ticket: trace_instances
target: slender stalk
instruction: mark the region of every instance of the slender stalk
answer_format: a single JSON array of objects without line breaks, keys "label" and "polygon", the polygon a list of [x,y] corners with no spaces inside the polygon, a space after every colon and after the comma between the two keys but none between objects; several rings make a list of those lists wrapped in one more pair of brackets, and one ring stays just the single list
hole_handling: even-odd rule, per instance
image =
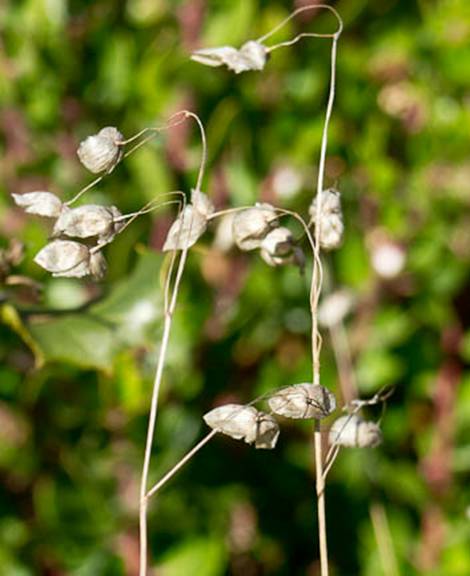
[{"label": "slender stalk", "polygon": [[140,490],[139,522],[140,532],[140,576],[146,576],[147,572],[147,500],[146,496],[151,455],[153,443],[158,406],[159,393],[160,389],[173,318],[180,284],[187,256],[187,249],[182,251],[178,265],[177,274],[169,306],[165,313],[164,327],[163,332],[153,387],[146,443]]},{"label": "slender stalk", "polygon": [[[139,576],[147,576],[148,537],[147,532],[147,510],[148,506],[147,491],[150,464],[158,407],[158,401],[173,318],[180,286],[187,258],[188,248],[184,247],[180,255],[173,287],[170,294],[172,272],[177,259],[177,250],[173,250],[170,267],[165,285],[165,316],[163,332],[154,380],[147,433],[143,467],[140,486],[139,519],[140,543],[140,561]],[[196,114],[186,111],[181,111],[185,118],[190,117],[196,120],[201,133],[202,145],[202,156],[196,186],[199,191],[202,183],[207,157],[207,147],[205,133],[202,123]],[[188,238],[192,231],[188,230]]]},{"label": "slender stalk", "polygon": [[319,541],[320,553],[321,575],[327,576],[329,571],[328,564],[328,554],[326,530],[325,488],[325,481],[323,473],[322,438],[320,427],[320,423],[317,419],[315,423],[314,442],[315,446],[316,480],[317,507],[318,509],[318,519]]},{"label": "slender stalk", "polygon": [[197,444],[172,468],[147,492],[146,497],[148,501],[153,495],[154,495],[177,473],[198,451],[214,437],[218,430],[212,430]]},{"label": "slender stalk", "polygon": [[[320,255],[321,211],[321,197],[324,186],[324,177],[328,136],[328,128],[332,113],[335,94],[337,42],[341,31],[341,27],[333,38],[331,52],[331,65],[329,94],[323,130],[318,171],[316,203],[315,253],[312,276],[310,300],[312,319],[312,344],[313,366],[313,384],[320,384],[320,354],[322,341],[318,326],[318,305],[322,284],[322,269]],[[316,469],[316,487],[320,558],[321,576],[329,576],[326,524],[325,491],[325,477],[323,473],[322,446],[319,422],[316,420],[314,436]]]}]

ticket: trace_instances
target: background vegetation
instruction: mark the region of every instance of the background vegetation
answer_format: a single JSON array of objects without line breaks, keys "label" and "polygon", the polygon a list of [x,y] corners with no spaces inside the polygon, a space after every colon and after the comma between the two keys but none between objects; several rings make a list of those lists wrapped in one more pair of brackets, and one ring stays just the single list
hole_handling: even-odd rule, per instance
[{"label": "background vegetation", "polygon": [[[115,125],[128,136],[184,107],[199,113],[207,128],[211,163],[205,189],[219,206],[244,205],[260,198],[305,213],[313,193],[329,71],[329,41],[310,40],[274,53],[264,73],[233,74],[192,63],[187,55],[195,47],[242,43],[270,29],[295,7],[288,0],[5,0],[0,7],[0,230],[4,249],[12,238],[25,242],[26,257],[11,268],[2,262],[0,349],[0,564],[4,576],[90,576],[136,574],[138,550],[137,503],[156,344],[161,325],[160,248],[172,216],[168,213],[141,218],[106,251],[111,270],[101,285],[47,277],[31,260],[49,235],[44,223],[14,208],[9,193],[46,189],[68,198],[90,179],[74,154],[80,139],[106,125]],[[335,3],[347,26],[339,47],[337,98],[330,139],[326,181],[342,190],[346,227],[345,247],[327,258],[328,288],[348,287],[357,293],[357,305],[347,324],[360,392],[367,397],[384,385],[397,387],[383,419],[384,445],[372,451],[343,451],[331,473],[327,491],[329,543],[334,575],[403,575],[464,576],[470,574],[470,380],[470,311],[468,293],[470,230],[470,4],[465,0],[340,0]],[[304,381],[310,372],[307,282],[295,269],[270,269],[255,255],[220,252],[208,234],[191,255],[173,331],[159,419],[152,477],[166,471],[204,431],[201,415],[220,401],[246,401],[278,386]],[[280,443],[274,452],[257,451],[227,438],[217,438],[166,488],[150,509],[150,535],[153,558],[162,576],[314,575],[318,573],[310,423],[283,425]],[[86,199],[112,201],[124,211],[136,209],[160,192],[193,186],[200,151],[197,131],[188,124],[133,155]],[[405,269],[394,279],[382,279],[370,261],[375,247],[384,237],[399,243],[406,255]],[[339,394],[337,368],[326,333],[321,382]],[[298,20],[280,39],[291,36],[295,27],[328,30],[334,25],[328,14]],[[27,288],[13,285],[20,274],[39,284]]]}]

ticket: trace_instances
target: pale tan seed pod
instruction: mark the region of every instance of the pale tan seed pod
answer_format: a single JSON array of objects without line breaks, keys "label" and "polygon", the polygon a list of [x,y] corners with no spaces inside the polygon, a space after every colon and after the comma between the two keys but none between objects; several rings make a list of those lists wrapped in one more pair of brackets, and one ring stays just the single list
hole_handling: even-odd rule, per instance
[{"label": "pale tan seed pod", "polygon": [[334,444],[345,447],[357,447],[362,448],[371,447],[375,447],[381,444],[382,440],[382,433],[378,424],[374,422],[366,421],[356,414],[341,416],[333,424],[329,432],[329,440],[330,444]]},{"label": "pale tan seed pod", "polygon": [[62,206],[61,200],[55,195],[46,191],[38,191],[22,194],[11,194],[16,204],[24,209],[26,213],[37,215],[50,218],[57,218],[61,212]]},{"label": "pale tan seed pod", "polygon": [[261,242],[261,246],[260,255],[267,264],[271,266],[278,266],[288,264],[294,262],[294,254],[293,250],[294,244],[294,240],[291,232],[288,228],[282,227],[277,227],[270,231]]},{"label": "pale tan seed pod", "polygon": [[[344,231],[343,219],[341,205],[340,194],[338,191],[331,188],[322,191],[320,198],[320,246],[326,250],[331,250],[337,248],[341,245]],[[309,207],[309,213],[313,222],[317,225],[317,196]]]},{"label": "pale tan seed pod", "polygon": [[270,449],[275,447],[279,434],[279,428],[275,419],[271,416],[258,410],[254,407],[237,404],[227,404],[216,408],[205,414],[203,418],[207,425],[217,431],[238,440],[243,440],[249,444],[255,444],[255,448],[265,448]]},{"label": "pale tan seed pod", "polygon": [[198,212],[204,216],[209,217],[215,210],[214,205],[210,199],[206,194],[201,191],[196,189],[191,189],[191,203]]},{"label": "pale tan seed pod", "polygon": [[70,209],[65,206],[56,222],[53,231],[54,236],[63,235],[78,238],[85,238],[100,237],[100,239],[105,240],[112,238],[115,233],[115,220],[122,215],[116,207],[108,207],[97,205],[84,205]]},{"label": "pale tan seed pod", "polygon": [[240,48],[239,53],[241,57],[238,69],[234,71],[238,73],[249,70],[254,70],[259,71],[264,69],[267,59],[267,51],[265,46],[259,42],[255,41],[248,41]]},{"label": "pale tan seed pod", "polygon": [[90,274],[90,253],[88,247],[78,242],[66,240],[54,240],[48,244],[35,256],[34,261],[40,266],[51,273],[56,277],[76,277],[80,278]]},{"label": "pale tan seed pod", "polygon": [[193,206],[189,204],[185,207],[181,213],[171,226],[163,247],[163,251],[177,250],[181,250],[185,248],[189,248],[196,243],[206,230],[207,226],[207,217],[196,210]]},{"label": "pale tan seed pod", "polygon": [[254,70],[262,70],[266,64],[267,56],[267,50],[264,45],[256,41],[247,41],[239,50],[230,46],[226,46],[197,50],[192,53],[191,59],[202,64],[214,67],[225,65],[231,70],[238,74],[245,71]]},{"label": "pale tan seed pod", "polygon": [[82,164],[93,173],[111,172],[122,157],[122,146],[119,145],[124,139],[123,135],[114,127],[105,127],[96,134],[88,137],[80,143],[77,153]]},{"label": "pale tan seed pod", "polygon": [[351,311],[355,303],[355,298],[352,292],[347,289],[340,289],[328,295],[323,298],[318,310],[318,318],[319,322],[322,326],[331,328],[342,322]]},{"label": "pale tan seed pod", "polygon": [[233,219],[232,225],[232,229],[235,242],[240,249],[244,251],[254,250],[261,247],[261,242],[271,229],[277,226],[278,222],[278,217],[273,206],[266,203],[258,203],[253,207],[249,208],[236,213]]},{"label": "pale tan seed pod", "polygon": [[281,389],[269,398],[268,403],[272,411],[276,414],[295,419],[320,419],[324,418],[333,412],[336,408],[336,400],[334,395],[326,388],[322,386],[306,383],[302,383]]},{"label": "pale tan seed pod", "polygon": [[89,266],[90,274],[94,280],[99,280],[103,279],[107,271],[107,263],[104,257],[100,251],[91,253],[89,261]]}]

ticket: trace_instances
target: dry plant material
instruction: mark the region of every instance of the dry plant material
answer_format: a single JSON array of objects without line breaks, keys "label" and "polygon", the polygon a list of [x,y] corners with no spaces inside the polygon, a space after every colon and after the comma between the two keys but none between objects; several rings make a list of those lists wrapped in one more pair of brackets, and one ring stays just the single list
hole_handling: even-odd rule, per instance
[{"label": "dry plant material", "polygon": [[277,414],[288,418],[299,419],[321,419],[326,417],[336,409],[336,403],[335,396],[326,388],[320,385],[315,385],[307,383],[303,383],[295,385],[289,386],[278,391],[269,398],[268,403],[272,411]]},{"label": "dry plant material", "polygon": [[90,249],[85,245],[78,242],[66,240],[54,240],[41,249],[34,259],[37,264],[46,270],[52,273],[53,277],[72,277],[81,278],[91,274],[90,265]]},{"label": "dry plant material", "polygon": [[62,202],[58,197],[50,192],[44,191],[38,191],[22,194],[17,194],[13,193],[12,196],[16,204],[24,209],[26,213],[51,218],[57,218],[62,210]]},{"label": "dry plant material", "polygon": [[261,256],[266,263],[271,266],[278,266],[288,264],[293,262],[295,256],[294,249],[294,239],[290,230],[285,227],[277,227],[268,233],[265,238],[261,241],[260,252]]},{"label": "dry plant material", "polygon": [[122,155],[122,148],[121,144],[125,139],[116,127],[105,127],[96,134],[88,137],[80,143],[77,154],[82,164],[91,172],[95,174],[103,172],[110,173],[121,159]]},{"label": "dry plant material", "polygon": [[163,251],[179,250],[188,249],[196,243],[206,230],[209,216],[214,212],[214,207],[211,201],[206,194],[197,189],[191,191],[191,197],[192,203],[185,206],[180,214],[171,226],[163,247]]},{"label": "dry plant material", "polygon": [[356,414],[350,414],[338,418],[333,424],[329,432],[329,440],[330,444],[345,447],[357,447],[362,448],[375,447],[381,444],[382,440],[382,432],[378,423],[370,421],[366,421]]},{"label": "dry plant material", "polygon": [[239,249],[243,251],[248,251],[260,248],[262,241],[271,230],[278,225],[278,215],[274,207],[267,203],[258,203],[253,207],[237,212],[233,218],[232,223],[232,231],[235,242]]},{"label": "dry plant material", "polygon": [[82,238],[87,238],[98,237],[101,242],[104,242],[112,240],[119,228],[119,219],[122,219],[122,214],[115,206],[109,207],[98,205],[84,205],[76,208],[70,208],[64,207],[54,226],[53,233],[54,236],[64,235],[69,237]]},{"label": "dry plant material", "polygon": [[215,67],[225,65],[229,69],[238,74],[245,71],[254,70],[258,71],[263,69],[266,63],[268,53],[266,47],[257,41],[248,41],[239,49],[228,46],[197,50],[192,53],[191,58],[194,61],[208,66]]},{"label": "dry plant material", "polygon": [[260,411],[252,406],[248,406],[237,404],[228,404],[216,408],[205,414],[203,418],[207,425],[217,431],[238,440],[243,440],[249,444],[254,444],[256,448],[271,449],[275,447],[279,434],[279,427],[275,419],[270,415]]},{"label": "dry plant material", "polygon": [[[336,249],[341,246],[344,230],[343,218],[341,206],[340,193],[331,187],[330,189],[323,190],[321,194],[316,196],[309,209],[309,213],[314,224],[319,227],[320,244],[323,249],[328,250]],[[318,219],[318,202],[320,202],[320,214]]]}]

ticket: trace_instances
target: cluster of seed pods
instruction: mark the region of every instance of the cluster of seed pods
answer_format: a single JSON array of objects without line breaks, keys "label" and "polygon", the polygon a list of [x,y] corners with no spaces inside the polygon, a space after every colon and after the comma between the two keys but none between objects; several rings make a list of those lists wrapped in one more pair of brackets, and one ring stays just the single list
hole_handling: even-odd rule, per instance
[{"label": "cluster of seed pods", "polygon": [[[50,242],[35,256],[35,262],[56,277],[73,277],[80,278],[89,276],[100,280],[105,274],[107,267],[101,248],[111,242],[123,227],[125,219],[117,207],[88,204],[72,207],[54,194],[48,191],[36,191],[24,194],[12,194],[15,203],[28,213],[54,220]],[[122,143],[124,139],[121,133],[114,127],[105,127],[97,134],[89,137],[80,144],[77,154],[84,166],[94,174],[111,172],[122,157]]]}]

